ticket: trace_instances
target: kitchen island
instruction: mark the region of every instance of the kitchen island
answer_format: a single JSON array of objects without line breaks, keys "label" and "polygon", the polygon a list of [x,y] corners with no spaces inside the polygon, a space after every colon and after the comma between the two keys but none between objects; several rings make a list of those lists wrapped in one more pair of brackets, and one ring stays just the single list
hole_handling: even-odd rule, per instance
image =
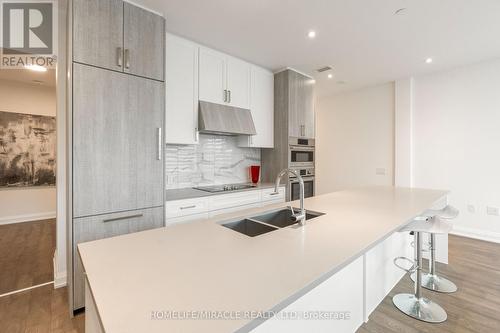
[{"label": "kitchen island", "polygon": [[212,219],[184,224],[80,244],[78,248],[86,273],[86,332],[278,332],[300,332],[307,328],[317,332],[335,329],[339,332],[352,332],[366,319],[373,306],[401,277],[402,273],[387,273],[392,267],[392,255],[410,254],[408,236],[396,232],[413,218],[446,198],[447,191],[385,187],[369,187],[320,195],[305,200],[306,209],[325,214],[306,222],[304,227],[293,226],[250,237],[221,226],[221,224],[289,205],[297,207],[299,202],[285,203],[222,215]]}]

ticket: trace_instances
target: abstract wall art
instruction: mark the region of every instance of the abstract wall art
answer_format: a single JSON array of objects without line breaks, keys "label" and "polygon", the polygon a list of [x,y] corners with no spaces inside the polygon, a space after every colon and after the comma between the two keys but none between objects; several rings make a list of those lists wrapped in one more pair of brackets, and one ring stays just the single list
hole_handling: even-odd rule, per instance
[{"label": "abstract wall art", "polygon": [[11,187],[55,186],[56,158],[56,122],[55,117],[25,114],[0,111],[0,188]]}]

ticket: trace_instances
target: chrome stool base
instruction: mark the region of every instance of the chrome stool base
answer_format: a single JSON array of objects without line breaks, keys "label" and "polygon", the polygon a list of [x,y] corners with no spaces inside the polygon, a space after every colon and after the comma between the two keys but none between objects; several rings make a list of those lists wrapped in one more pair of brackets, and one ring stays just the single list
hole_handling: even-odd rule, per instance
[{"label": "chrome stool base", "polygon": [[447,317],[447,314],[443,308],[436,303],[424,297],[418,298],[412,294],[396,294],[392,300],[394,305],[402,312],[409,316],[422,321],[432,323],[440,323],[446,321]]},{"label": "chrome stool base", "polygon": [[[456,292],[458,288],[454,283],[447,279],[443,277],[437,275],[433,275],[429,273],[424,273],[426,274],[422,274],[422,281],[421,286],[426,289],[442,293],[451,293]],[[415,274],[411,274],[411,278],[415,282]]]}]

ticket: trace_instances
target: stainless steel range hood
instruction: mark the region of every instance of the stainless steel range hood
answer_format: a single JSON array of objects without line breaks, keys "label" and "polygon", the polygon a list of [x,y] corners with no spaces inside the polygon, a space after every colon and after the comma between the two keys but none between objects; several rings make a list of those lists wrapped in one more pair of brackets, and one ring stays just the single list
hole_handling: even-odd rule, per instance
[{"label": "stainless steel range hood", "polygon": [[199,101],[199,117],[198,119],[199,125],[198,129],[200,133],[205,133],[225,135],[257,135],[250,110],[246,109],[223,105],[203,101]]}]

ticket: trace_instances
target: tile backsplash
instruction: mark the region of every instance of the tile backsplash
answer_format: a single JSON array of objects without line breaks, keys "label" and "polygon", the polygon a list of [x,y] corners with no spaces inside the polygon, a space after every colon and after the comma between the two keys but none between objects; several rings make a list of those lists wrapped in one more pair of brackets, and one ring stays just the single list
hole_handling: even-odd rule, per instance
[{"label": "tile backsplash", "polygon": [[206,135],[201,134],[198,145],[177,145],[167,144],[165,153],[166,173],[165,184],[166,182],[166,189],[172,189],[221,184],[249,182],[249,166],[254,165],[260,165],[261,157],[260,149],[256,148],[238,148],[237,137],[232,136]]}]

